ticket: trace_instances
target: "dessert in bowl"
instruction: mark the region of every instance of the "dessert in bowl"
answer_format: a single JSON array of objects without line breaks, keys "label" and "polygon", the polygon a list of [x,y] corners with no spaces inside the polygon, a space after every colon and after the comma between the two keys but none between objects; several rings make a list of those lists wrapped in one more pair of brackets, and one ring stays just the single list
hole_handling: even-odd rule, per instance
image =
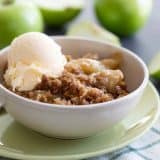
[{"label": "dessert in bowl", "polygon": [[5,100],[5,107],[8,113],[12,115],[17,121],[34,130],[49,136],[64,138],[80,138],[90,136],[108,127],[113,125],[126,117],[131,110],[136,106],[148,82],[148,74],[147,67],[141,59],[131,52],[123,48],[115,46],[111,44],[79,38],[67,37],[52,37],[52,39],[40,33],[28,33],[15,39],[9,47],[1,51],[0,55],[1,75],[1,79],[0,92],[3,96]]}]

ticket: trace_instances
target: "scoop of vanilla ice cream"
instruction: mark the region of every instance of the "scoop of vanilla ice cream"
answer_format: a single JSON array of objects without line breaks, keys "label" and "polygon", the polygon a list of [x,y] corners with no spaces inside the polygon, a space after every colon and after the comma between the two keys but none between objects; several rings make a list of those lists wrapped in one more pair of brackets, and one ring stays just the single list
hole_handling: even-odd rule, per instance
[{"label": "scoop of vanilla ice cream", "polygon": [[8,68],[4,76],[6,83],[11,86],[14,90],[16,89],[20,91],[26,91],[34,89],[34,88],[37,84],[41,82],[42,75],[44,75],[52,77],[57,77],[61,75],[64,69],[64,66],[67,62],[65,57],[62,53],[61,51],[61,47],[49,37],[46,35],[42,33],[34,32],[29,32],[31,33],[26,33],[16,38],[11,44],[8,54]]}]

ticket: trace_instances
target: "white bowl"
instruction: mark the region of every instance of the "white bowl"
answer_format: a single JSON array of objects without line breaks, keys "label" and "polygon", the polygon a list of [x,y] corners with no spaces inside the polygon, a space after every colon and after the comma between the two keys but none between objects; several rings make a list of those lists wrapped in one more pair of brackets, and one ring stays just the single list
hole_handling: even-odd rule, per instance
[{"label": "white bowl", "polygon": [[[87,53],[98,53],[101,58],[109,56],[114,53],[118,52],[121,53],[123,58],[121,68],[123,70],[127,84],[128,89],[130,92],[130,94],[124,97],[108,102],[96,104],[80,106],[72,106],[48,104],[30,100],[17,95],[10,91],[0,84],[0,89],[1,99],[5,100],[5,107],[8,113],[15,118],[15,120],[19,122],[25,126],[43,134],[48,136],[62,138],[78,138],[87,137],[95,134],[117,123],[127,116],[131,110],[135,107],[139,100],[148,82],[148,77],[149,77],[147,68],[143,61],[140,58],[130,51],[121,47],[117,47],[111,44],[79,38],[67,37],[52,37],[63,47],[63,53],[68,54],[72,54],[79,57]],[[8,48],[6,48],[0,52],[0,77],[2,77],[4,69],[6,65],[6,57]]]}]

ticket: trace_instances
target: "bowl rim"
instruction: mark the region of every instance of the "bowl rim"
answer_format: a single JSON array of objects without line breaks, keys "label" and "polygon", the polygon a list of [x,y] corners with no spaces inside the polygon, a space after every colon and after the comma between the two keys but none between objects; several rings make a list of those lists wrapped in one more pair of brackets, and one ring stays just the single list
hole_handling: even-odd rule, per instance
[{"label": "bowl rim", "polygon": [[[142,68],[144,72],[144,76],[143,80],[139,86],[139,87],[127,95],[114,100],[100,103],[85,105],[63,105],[53,104],[41,102],[20,96],[13,92],[8,89],[0,83],[0,90],[1,88],[2,92],[5,92],[3,95],[6,97],[6,93],[6,92],[8,96],[11,96],[24,102],[32,104],[32,107],[34,104],[34,107],[38,106],[38,108],[41,107],[48,108],[67,109],[90,109],[100,107],[105,105],[105,107],[107,107],[106,105],[111,105],[115,104],[115,105],[132,97],[136,95],[147,86],[149,79],[149,73],[146,65],[142,59],[133,52],[121,46],[118,46],[113,44],[109,42],[104,42],[96,40],[92,40],[88,38],[81,37],[67,36],[49,36],[57,40],[65,39],[63,40],[78,40],[92,42],[107,45],[110,47],[121,50],[123,53],[128,54],[135,58],[141,65]],[[9,47],[9,46],[5,48],[1,50],[0,49],[0,54],[1,54],[6,51]]]}]

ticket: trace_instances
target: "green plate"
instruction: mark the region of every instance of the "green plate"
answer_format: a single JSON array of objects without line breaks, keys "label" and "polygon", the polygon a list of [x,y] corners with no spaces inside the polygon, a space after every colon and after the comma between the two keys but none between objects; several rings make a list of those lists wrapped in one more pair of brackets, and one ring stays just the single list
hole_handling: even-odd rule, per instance
[{"label": "green plate", "polygon": [[108,130],[102,132],[95,136],[83,139],[73,140],[63,140],[51,138],[46,137],[30,130],[22,126],[14,121],[9,115],[5,113],[1,113],[0,120],[0,156],[9,157],[19,159],[42,160],[57,160],[78,159],[91,157],[99,155],[110,152],[123,147],[127,145],[144,134],[153,124],[158,117],[159,113],[159,103],[160,105],[158,94],[157,92],[151,83],[149,83],[140,102],[137,106],[135,110],[125,119],[120,123],[116,125]]}]

